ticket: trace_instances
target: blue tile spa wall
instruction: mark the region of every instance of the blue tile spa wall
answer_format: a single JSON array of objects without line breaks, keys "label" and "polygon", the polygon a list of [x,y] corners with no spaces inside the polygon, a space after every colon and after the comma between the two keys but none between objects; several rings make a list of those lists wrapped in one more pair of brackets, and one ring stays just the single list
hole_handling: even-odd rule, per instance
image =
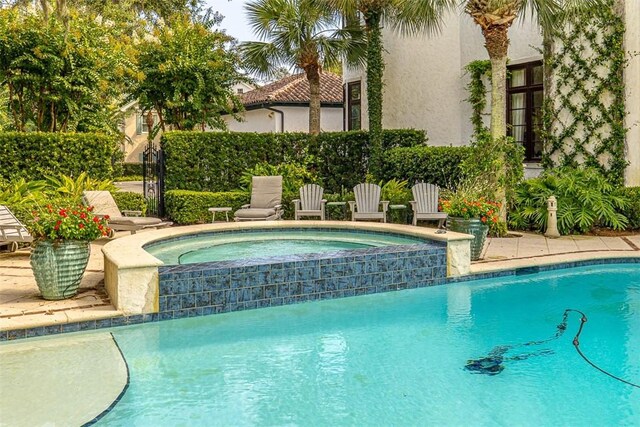
[{"label": "blue tile spa wall", "polygon": [[160,267],[159,315],[161,319],[188,317],[297,303],[307,301],[337,298],[435,285],[444,283],[446,279],[446,244],[438,242],[430,242],[424,244],[380,247],[371,249],[291,256],[285,258],[214,262]]}]

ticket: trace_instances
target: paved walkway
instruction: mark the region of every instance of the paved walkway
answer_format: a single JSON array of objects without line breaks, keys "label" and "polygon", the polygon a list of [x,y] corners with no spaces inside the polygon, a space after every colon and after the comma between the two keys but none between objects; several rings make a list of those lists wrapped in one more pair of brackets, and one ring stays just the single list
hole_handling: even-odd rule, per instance
[{"label": "paved walkway", "polygon": [[[30,250],[24,249],[12,254],[0,252],[0,330],[9,330],[97,319],[116,317],[122,314],[112,306],[104,287],[103,259],[101,248],[108,240],[95,241],[91,246],[91,255],[87,271],[84,275],[79,294],[75,298],[59,301],[44,301],[40,296],[29,263]],[[484,259],[472,264],[472,274],[527,266],[547,264],[597,258],[622,257],[640,257],[640,235],[623,237],[572,236],[555,239],[548,239],[541,235],[526,233],[519,237],[489,239],[484,252]]]}]

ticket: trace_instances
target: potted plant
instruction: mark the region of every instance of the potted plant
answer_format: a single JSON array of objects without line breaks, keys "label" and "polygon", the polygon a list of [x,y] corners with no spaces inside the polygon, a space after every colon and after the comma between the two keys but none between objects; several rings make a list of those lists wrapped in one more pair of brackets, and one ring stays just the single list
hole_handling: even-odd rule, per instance
[{"label": "potted plant", "polygon": [[100,237],[108,235],[110,230],[107,226],[108,217],[101,218],[92,213],[94,207],[88,207],[81,205],[62,207],[55,207],[48,205],[44,208],[32,212],[33,217],[28,226],[30,232],[34,238],[34,247],[31,253],[30,261],[37,284],[44,299],[51,300],[59,300],[75,296],[89,259],[90,249],[90,242]]},{"label": "potted plant", "polygon": [[478,260],[482,252],[490,224],[496,224],[499,219],[500,203],[487,200],[482,197],[470,197],[467,195],[457,193],[453,193],[449,198],[440,200],[440,210],[448,214],[447,227],[453,231],[473,235],[474,238],[471,243],[471,260]]}]

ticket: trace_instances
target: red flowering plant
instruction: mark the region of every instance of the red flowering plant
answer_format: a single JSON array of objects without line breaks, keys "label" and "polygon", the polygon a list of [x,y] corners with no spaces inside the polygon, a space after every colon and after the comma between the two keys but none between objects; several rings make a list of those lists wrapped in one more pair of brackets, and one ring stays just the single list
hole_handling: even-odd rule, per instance
[{"label": "red flowering plant", "polygon": [[501,204],[497,202],[487,200],[481,197],[472,199],[468,199],[464,197],[458,197],[454,195],[449,200],[440,199],[440,210],[446,213],[451,217],[455,217],[465,219],[479,219],[484,223],[489,225],[498,223]]},{"label": "red flowering plant", "polygon": [[33,217],[29,225],[29,230],[34,239],[43,240],[71,240],[92,241],[104,236],[109,236],[110,230],[107,225],[108,216],[100,217],[93,214],[93,207],[89,207],[82,205],[55,207],[52,205],[47,205],[44,209],[40,209],[32,212]]}]

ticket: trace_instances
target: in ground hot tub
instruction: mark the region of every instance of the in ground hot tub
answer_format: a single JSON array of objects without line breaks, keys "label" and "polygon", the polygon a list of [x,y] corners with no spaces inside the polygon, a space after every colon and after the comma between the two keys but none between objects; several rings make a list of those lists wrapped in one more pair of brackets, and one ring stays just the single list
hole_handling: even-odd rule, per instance
[{"label": "in ground hot tub", "polygon": [[158,312],[160,320],[210,314],[421,287],[444,283],[446,277],[468,273],[470,236],[456,233],[436,234],[435,230],[390,224],[305,221],[275,221],[263,223],[220,224],[182,227],[146,232],[116,240],[105,246],[105,286],[117,307],[127,313]]}]

